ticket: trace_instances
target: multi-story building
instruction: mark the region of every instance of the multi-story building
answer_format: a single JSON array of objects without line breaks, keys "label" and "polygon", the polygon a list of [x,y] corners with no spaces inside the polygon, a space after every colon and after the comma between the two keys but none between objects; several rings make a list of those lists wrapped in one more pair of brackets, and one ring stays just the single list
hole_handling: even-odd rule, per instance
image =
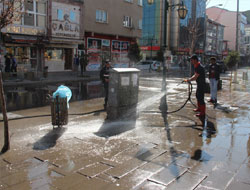
[{"label": "multi-story building", "polygon": [[179,25],[180,29],[179,34],[178,32],[179,39],[177,48],[175,48],[176,52],[176,54],[182,55],[195,53],[199,54],[203,54],[204,53],[205,43],[205,23],[206,17],[205,13],[206,7],[206,1],[204,0],[199,1],[193,0],[194,1],[184,0],[185,5],[186,5],[189,12],[186,18],[180,21]]},{"label": "multi-story building", "polygon": [[223,55],[223,51],[224,35],[224,26],[210,19],[207,19],[206,32],[206,38],[205,55],[208,56],[214,56],[218,58],[218,59],[222,59]]},{"label": "multi-story building", "polygon": [[[211,7],[206,10],[208,17],[208,18],[225,26],[224,33],[224,39],[228,41],[228,46],[230,50],[235,50],[236,48],[236,26],[237,12],[219,8],[220,7]],[[239,13],[238,24],[238,31],[239,29],[238,36],[238,42],[239,52],[243,55],[245,54],[244,49],[244,40],[245,32],[244,28],[247,23],[246,16],[245,16],[241,13]]]},{"label": "multi-story building", "polygon": [[101,67],[102,61],[106,59],[110,59],[114,67],[128,67],[129,65],[128,53],[129,45],[137,40],[141,36],[142,26],[142,6],[143,1],[141,0],[96,0],[84,0],[84,7],[85,7],[83,23],[85,31],[85,49],[87,50],[89,61],[87,68],[88,71],[99,70]]},{"label": "multi-story building", "polygon": [[[166,35],[167,43],[167,48],[175,58],[173,62],[177,63],[179,58],[183,57],[183,55],[188,55],[195,52],[203,53],[205,41],[205,14],[206,0],[195,1],[197,0],[183,0],[184,5],[185,5],[188,11],[185,19],[181,20],[178,15],[178,6],[172,7],[181,3],[182,0],[168,0],[170,6],[168,10],[166,30],[167,30],[167,37]],[[143,31],[141,43],[142,49],[147,56],[151,55],[155,55],[162,45],[163,33],[162,34],[163,28],[163,1],[155,0],[153,5],[149,5],[146,0],[144,4],[143,27]],[[196,42],[193,45],[192,53],[190,49],[192,42]],[[196,30],[195,35],[192,35],[193,27]]]},{"label": "multi-story building", "polygon": [[74,52],[77,52],[78,45],[83,43],[83,28],[82,24],[83,0],[25,0],[23,14],[21,19],[8,26],[1,31],[3,35],[3,41],[6,53],[12,54],[16,59],[18,65],[17,70],[17,74],[32,73],[37,77],[41,77],[41,75],[45,69],[50,72],[67,71],[67,70],[71,71],[73,67],[73,56]]},{"label": "multi-story building", "polygon": [[142,0],[101,0],[103,1],[94,0],[25,0],[24,5],[23,16],[20,20],[8,26],[2,30],[3,36],[3,41],[5,48],[5,53],[13,54],[18,63],[18,75],[29,72],[34,74],[39,78],[46,69],[49,72],[56,72],[75,71],[74,58],[75,54],[79,56],[84,52],[88,54],[89,63],[87,67],[87,71],[100,70],[103,59],[110,59],[115,67],[129,67],[128,53],[129,45],[134,42],[141,36],[142,24]]},{"label": "multi-story building", "polygon": [[246,25],[245,26],[245,34],[244,41],[245,45],[246,55],[248,55],[249,57],[250,53],[250,25],[248,24]]}]

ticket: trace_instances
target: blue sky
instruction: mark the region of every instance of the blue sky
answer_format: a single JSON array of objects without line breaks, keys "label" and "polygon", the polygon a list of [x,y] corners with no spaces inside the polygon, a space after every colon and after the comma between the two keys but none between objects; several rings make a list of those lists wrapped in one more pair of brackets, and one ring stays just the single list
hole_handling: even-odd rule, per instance
[{"label": "blue sky", "polygon": [[[218,7],[226,9],[232,11],[237,11],[237,0],[207,0],[207,8],[213,6],[217,6],[218,4],[222,4],[222,6],[218,6]],[[239,11],[243,11],[250,10],[250,0],[239,0]]]}]

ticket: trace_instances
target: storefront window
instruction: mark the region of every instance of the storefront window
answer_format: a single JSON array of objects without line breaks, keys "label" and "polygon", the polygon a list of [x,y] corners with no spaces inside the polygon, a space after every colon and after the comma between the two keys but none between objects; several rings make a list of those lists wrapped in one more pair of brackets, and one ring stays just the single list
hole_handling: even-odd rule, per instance
[{"label": "storefront window", "polygon": [[49,48],[45,50],[44,56],[46,61],[54,60],[55,61],[59,61],[63,59],[63,49],[59,49],[59,48],[57,49]]}]

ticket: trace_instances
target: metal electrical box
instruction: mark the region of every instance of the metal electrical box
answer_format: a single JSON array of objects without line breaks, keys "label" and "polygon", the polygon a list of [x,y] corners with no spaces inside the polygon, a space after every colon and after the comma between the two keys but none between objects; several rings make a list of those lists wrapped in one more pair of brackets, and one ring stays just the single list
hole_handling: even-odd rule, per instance
[{"label": "metal electrical box", "polygon": [[107,115],[108,119],[115,120],[113,119],[130,118],[136,118],[136,108],[138,100],[139,84],[139,72],[141,71],[135,68],[115,68],[110,71],[109,90],[107,113]]}]

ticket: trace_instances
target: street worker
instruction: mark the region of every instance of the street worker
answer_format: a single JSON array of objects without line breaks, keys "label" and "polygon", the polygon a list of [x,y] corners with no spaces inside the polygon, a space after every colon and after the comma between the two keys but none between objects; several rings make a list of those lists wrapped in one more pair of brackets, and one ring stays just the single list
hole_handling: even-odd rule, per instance
[{"label": "street worker", "polygon": [[198,56],[194,54],[194,55],[191,56],[190,61],[193,66],[194,66],[194,74],[193,76],[189,78],[184,80],[185,82],[189,82],[195,80],[196,80],[197,86],[196,94],[197,102],[197,109],[193,110],[200,113],[196,114],[197,117],[205,117],[206,105],[204,100],[205,84],[205,72],[204,68],[203,68],[198,60]]},{"label": "street worker", "polygon": [[216,104],[217,102],[217,92],[218,82],[220,79],[220,68],[218,64],[216,64],[216,59],[215,57],[211,57],[210,60],[209,71],[210,88],[210,97],[211,97],[209,101],[210,102]]},{"label": "street worker", "polygon": [[105,60],[105,64],[103,68],[101,69],[100,74],[100,78],[102,81],[104,85],[105,94],[104,109],[106,109],[108,101],[109,84],[109,77],[111,65],[111,63],[108,59],[106,62]]}]

